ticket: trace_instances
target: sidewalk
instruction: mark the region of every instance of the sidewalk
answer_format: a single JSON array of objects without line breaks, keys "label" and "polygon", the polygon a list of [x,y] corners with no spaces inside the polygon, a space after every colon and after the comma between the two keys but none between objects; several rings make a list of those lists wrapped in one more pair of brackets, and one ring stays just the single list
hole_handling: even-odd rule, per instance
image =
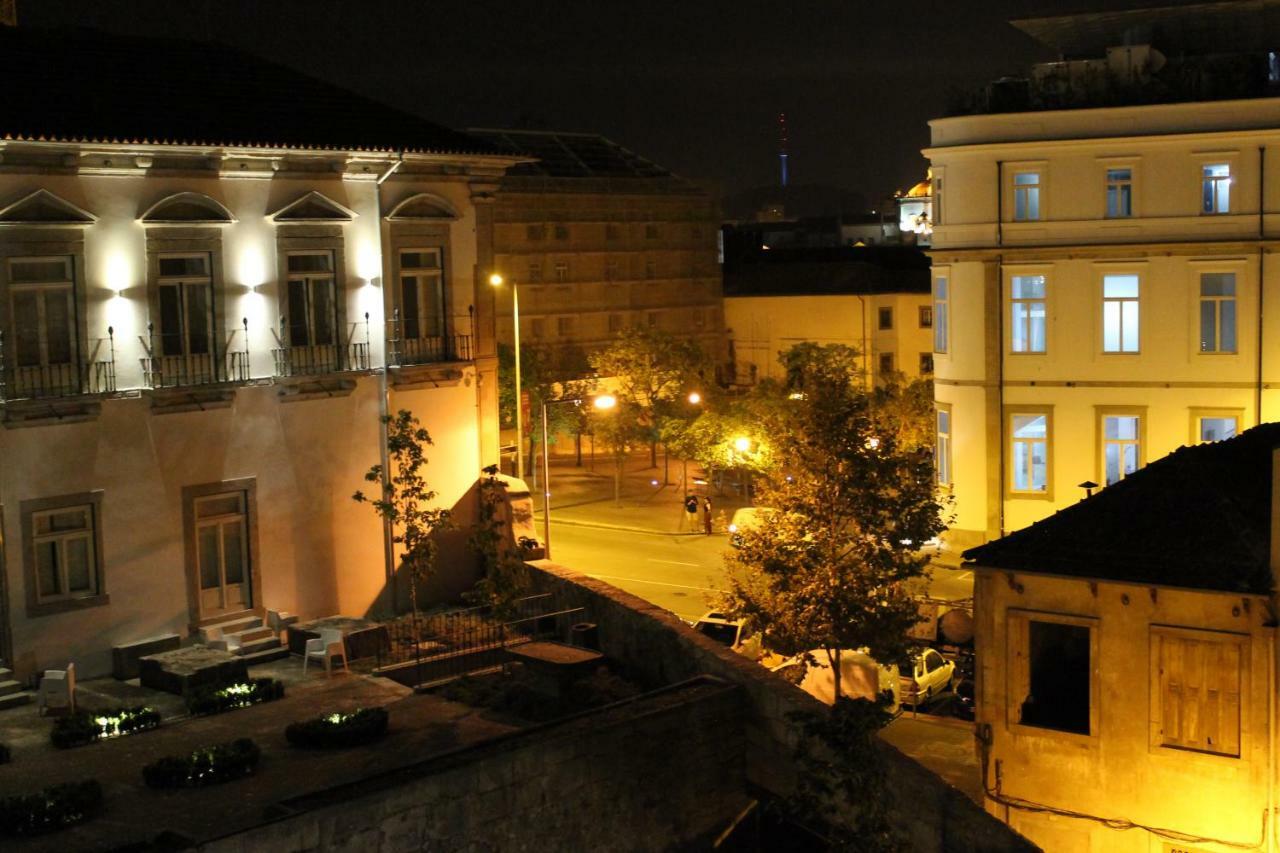
[{"label": "sidewalk", "polygon": [[[684,509],[685,488],[682,483],[683,464],[673,457],[666,468],[660,452],[656,469],[650,466],[647,451],[627,459],[616,502],[613,462],[599,454],[593,462],[584,451],[582,467],[577,467],[574,455],[552,456],[550,469],[552,519],[556,523],[669,535],[704,533],[701,499],[709,497],[712,503],[713,530],[724,533],[735,510],[749,504],[737,491],[733,482],[724,482],[722,495],[710,485],[699,485],[694,481],[703,479],[702,469],[693,462],[688,465],[689,491],[699,497],[699,511],[691,516]],[[526,469],[526,480],[534,497],[535,508],[540,515],[542,502],[541,465],[536,475]]]}]

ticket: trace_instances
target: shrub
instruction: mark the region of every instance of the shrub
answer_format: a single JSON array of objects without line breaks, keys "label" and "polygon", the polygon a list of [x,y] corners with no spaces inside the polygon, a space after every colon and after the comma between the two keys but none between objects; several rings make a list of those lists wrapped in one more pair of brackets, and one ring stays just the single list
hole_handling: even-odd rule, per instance
[{"label": "shrub", "polygon": [[44,789],[38,793],[0,798],[0,836],[28,836],[61,829],[87,820],[100,808],[103,798],[102,788],[95,779],[56,785]]},{"label": "shrub", "polygon": [[77,711],[68,716],[57,719],[51,731],[51,743],[58,748],[69,748],[88,744],[103,738],[122,736],[159,727],[161,719],[159,712],[145,705],[133,708],[118,708],[107,711]]},{"label": "shrub", "polygon": [[382,707],[361,708],[351,712],[334,712],[315,718],[290,724],[285,731],[287,740],[293,745],[308,748],[338,748],[362,745],[378,739],[386,734],[388,723],[388,711]]},{"label": "shrub", "polygon": [[230,742],[196,750],[185,756],[171,756],[163,758],[144,767],[142,772],[146,786],[154,788],[169,788],[198,787],[230,781],[252,774],[260,758],[260,749],[251,739],[241,738]]},{"label": "shrub", "polygon": [[258,678],[248,682],[235,683],[227,685],[198,688],[186,696],[186,706],[192,715],[206,715],[215,714],[264,702],[274,701],[284,696],[284,684],[278,680],[267,678]]}]

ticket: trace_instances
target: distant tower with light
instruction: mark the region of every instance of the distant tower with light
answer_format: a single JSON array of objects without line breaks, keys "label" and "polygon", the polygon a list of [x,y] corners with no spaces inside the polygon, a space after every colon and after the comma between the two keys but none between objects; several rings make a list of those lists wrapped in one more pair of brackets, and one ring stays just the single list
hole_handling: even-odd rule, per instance
[{"label": "distant tower with light", "polygon": [[780,147],[779,151],[780,167],[781,187],[786,188],[788,184],[788,137],[785,113],[779,113],[779,139]]}]

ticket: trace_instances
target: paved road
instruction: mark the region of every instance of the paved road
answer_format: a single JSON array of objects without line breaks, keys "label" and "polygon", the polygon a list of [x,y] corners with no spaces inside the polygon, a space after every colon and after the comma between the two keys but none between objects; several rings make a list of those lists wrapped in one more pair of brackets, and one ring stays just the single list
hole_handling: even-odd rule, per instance
[{"label": "paved road", "polygon": [[[729,547],[726,535],[688,536],[622,531],[556,523],[553,512],[552,551],[556,561],[596,578],[603,580],[690,620],[695,619],[708,609],[708,599],[727,586],[727,576],[723,563],[723,553]],[[972,572],[935,567],[929,593],[934,597],[950,600],[972,597]]]}]

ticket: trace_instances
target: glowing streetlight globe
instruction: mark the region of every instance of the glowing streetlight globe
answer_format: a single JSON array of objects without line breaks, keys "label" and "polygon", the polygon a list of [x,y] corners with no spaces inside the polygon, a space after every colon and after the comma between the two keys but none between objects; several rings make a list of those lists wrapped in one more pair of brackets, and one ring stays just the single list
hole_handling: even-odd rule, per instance
[{"label": "glowing streetlight globe", "polygon": [[696,391],[690,393],[687,398],[689,403],[695,405],[700,404],[702,400],[701,395]]},{"label": "glowing streetlight globe", "polygon": [[495,287],[501,286],[504,282],[503,278],[499,273],[494,273],[489,276],[489,284]]},{"label": "glowing streetlight globe", "polygon": [[734,448],[740,452],[745,452],[749,450],[751,443],[749,438],[743,437],[739,437],[734,440]]},{"label": "glowing streetlight globe", "polygon": [[617,402],[614,396],[608,394],[599,396],[594,399],[593,404],[596,409],[606,410],[614,408]]}]

